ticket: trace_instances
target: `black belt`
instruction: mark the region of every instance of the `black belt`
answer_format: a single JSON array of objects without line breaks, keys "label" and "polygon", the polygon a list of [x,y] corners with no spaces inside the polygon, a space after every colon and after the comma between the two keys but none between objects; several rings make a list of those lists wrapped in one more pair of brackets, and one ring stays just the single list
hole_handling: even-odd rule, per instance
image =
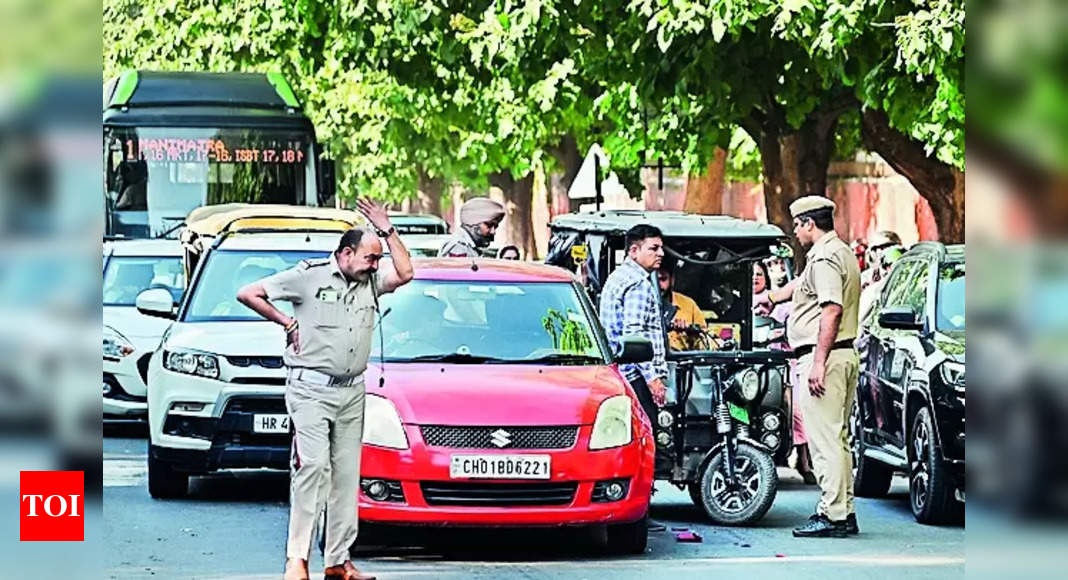
[{"label": "black belt", "polygon": [[[854,349],[854,339],[847,339],[845,340],[837,341],[832,345],[831,350],[846,349]],[[794,349],[794,352],[797,356],[799,358],[807,355],[814,351],[816,345],[803,345]]]}]

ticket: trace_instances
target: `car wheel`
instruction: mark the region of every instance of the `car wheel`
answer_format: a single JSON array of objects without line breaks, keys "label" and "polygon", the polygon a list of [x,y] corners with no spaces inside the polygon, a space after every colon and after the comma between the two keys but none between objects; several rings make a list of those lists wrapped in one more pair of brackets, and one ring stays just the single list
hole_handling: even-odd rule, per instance
[{"label": "car wheel", "polygon": [[644,554],[647,547],[649,515],[647,515],[632,523],[609,525],[607,531],[607,546],[610,552],[618,554]]},{"label": "car wheel", "polygon": [[917,521],[926,524],[943,524],[957,522],[963,514],[962,504],[956,501],[950,479],[937,447],[932,416],[929,407],[922,407],[912,421],[909,452],[910,458],[909,489],[910,505]]},{"label": "car wheel", "polygon": [[187,495],[189,475],[175,470],[172,465],[154,458],[150,449],[148,460],[148,486],[151,497],[159,499],[181,498]]},{"label": "car wheel", "polygon": [[854,492],[857,497],[879,498],[886,497],[890,489],[894,471],[890,466],[865,456],[864,452],[866,445],[863,435],[859,396],[854,401],[850,416],[849,441],[852,452],[854,483]]},{"label": "car wheel", "polygon": [[739,442],[734,458],[736,475],[740,482],[739,489],[731,490],[727,488],[724,470],[724,451],[720,451],[706,464],[700,480],[701,504],[708,516],[718,525],[736,526],[753,524],[764,516],[774,501],[777,491],[777,471],[772,457],[765,452],[745,442]]}]

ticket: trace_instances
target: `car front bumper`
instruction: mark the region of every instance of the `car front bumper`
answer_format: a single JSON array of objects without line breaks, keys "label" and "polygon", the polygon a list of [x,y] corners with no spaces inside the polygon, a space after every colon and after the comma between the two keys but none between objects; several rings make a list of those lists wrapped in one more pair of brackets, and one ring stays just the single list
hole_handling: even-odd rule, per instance
[{"label": "car front bumper", "polygon": [[[454,449],[429,447],[424,444],[418,426],[406,425],[406,430],[411,446],[406,450],[395,450],[367,445],[363,447],[361,473],[363,480],[382,479],[398,484],[403,493],[403,501],[373,501],[361,490],[359,494],[359,516],[362,521],[387,524],[442,526],[482,526],[499,527],[562,526],[633,522],[647,514],[653,481],[654,447],[650,438],[645,436],[623,447],[596,451],[587,450],[591,426],[581,426],[575,446],[565,450],[524,450]],[[551,478],[547,480],[530,480],[450,479],[450,466],[452,454],[500,455],[542,454],[551,456]],[[444,486],[463,486],[466,493],[480,495],[491,503],[502,486],[515,485],[528,489],[532,495],[521,500],[525,505],[449,505],[449,499],[428,501],[428,490]],[[596,481],[627,479],[628,491],[620,501],[593,502],[592,497]],[[571,500],[553,505],[536,505],[538,494],[549,488],[569,490]]]}]

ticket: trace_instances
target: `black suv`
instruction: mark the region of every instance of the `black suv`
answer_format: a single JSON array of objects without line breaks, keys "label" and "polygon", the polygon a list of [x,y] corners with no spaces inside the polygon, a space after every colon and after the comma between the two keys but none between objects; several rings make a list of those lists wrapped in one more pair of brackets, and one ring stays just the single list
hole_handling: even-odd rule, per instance
[{"label": "black suv", "polygon": [[963,245],[949,246],[925,241],[914,246],[894,265],[870,318],[861,322],[862,330],[858,343],[862,358],[857,395],[852,414],[851,434],[854,459],[856,496],[881,497],[888,493],[894,472],[904,472],[909,478],[910,505],[918,522],[935,524],[957,522],[963,518],[965,443],[965,252]]}]

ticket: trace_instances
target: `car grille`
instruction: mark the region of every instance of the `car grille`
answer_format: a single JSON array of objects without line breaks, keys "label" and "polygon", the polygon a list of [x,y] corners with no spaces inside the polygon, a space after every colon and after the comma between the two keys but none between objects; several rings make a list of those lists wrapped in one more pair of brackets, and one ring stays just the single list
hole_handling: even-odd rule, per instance
[{"label": "car grille", "polygon": [[574,446],[577,436],[578,426],[525,427],[440,426],[427,425],[421,427],[421,433],[427,445],[435,447],[477,449],[565,449]]},{"label": "car grille", "polygon": [[265,368],[274,369],[282,368],[283,364],[283,357],[271,356],[227,356],[226,359],[231,365],[238,367],[244,367],[257,366]]},{"label": "car grille", "polygon": [[425,501],[431,506],[519,507],[534,506],[559,506],[571,504],[578,486],[575,482],[561,483],[500,484],[478,483],[423,482],[421,488]]},{"label": "car grille", "polygon": [[229,400],[224,415],[230,413],[256,413],[279,414],[287,414],[287,411],[284,399],[280,396],[276,397],[236,397]]}]

